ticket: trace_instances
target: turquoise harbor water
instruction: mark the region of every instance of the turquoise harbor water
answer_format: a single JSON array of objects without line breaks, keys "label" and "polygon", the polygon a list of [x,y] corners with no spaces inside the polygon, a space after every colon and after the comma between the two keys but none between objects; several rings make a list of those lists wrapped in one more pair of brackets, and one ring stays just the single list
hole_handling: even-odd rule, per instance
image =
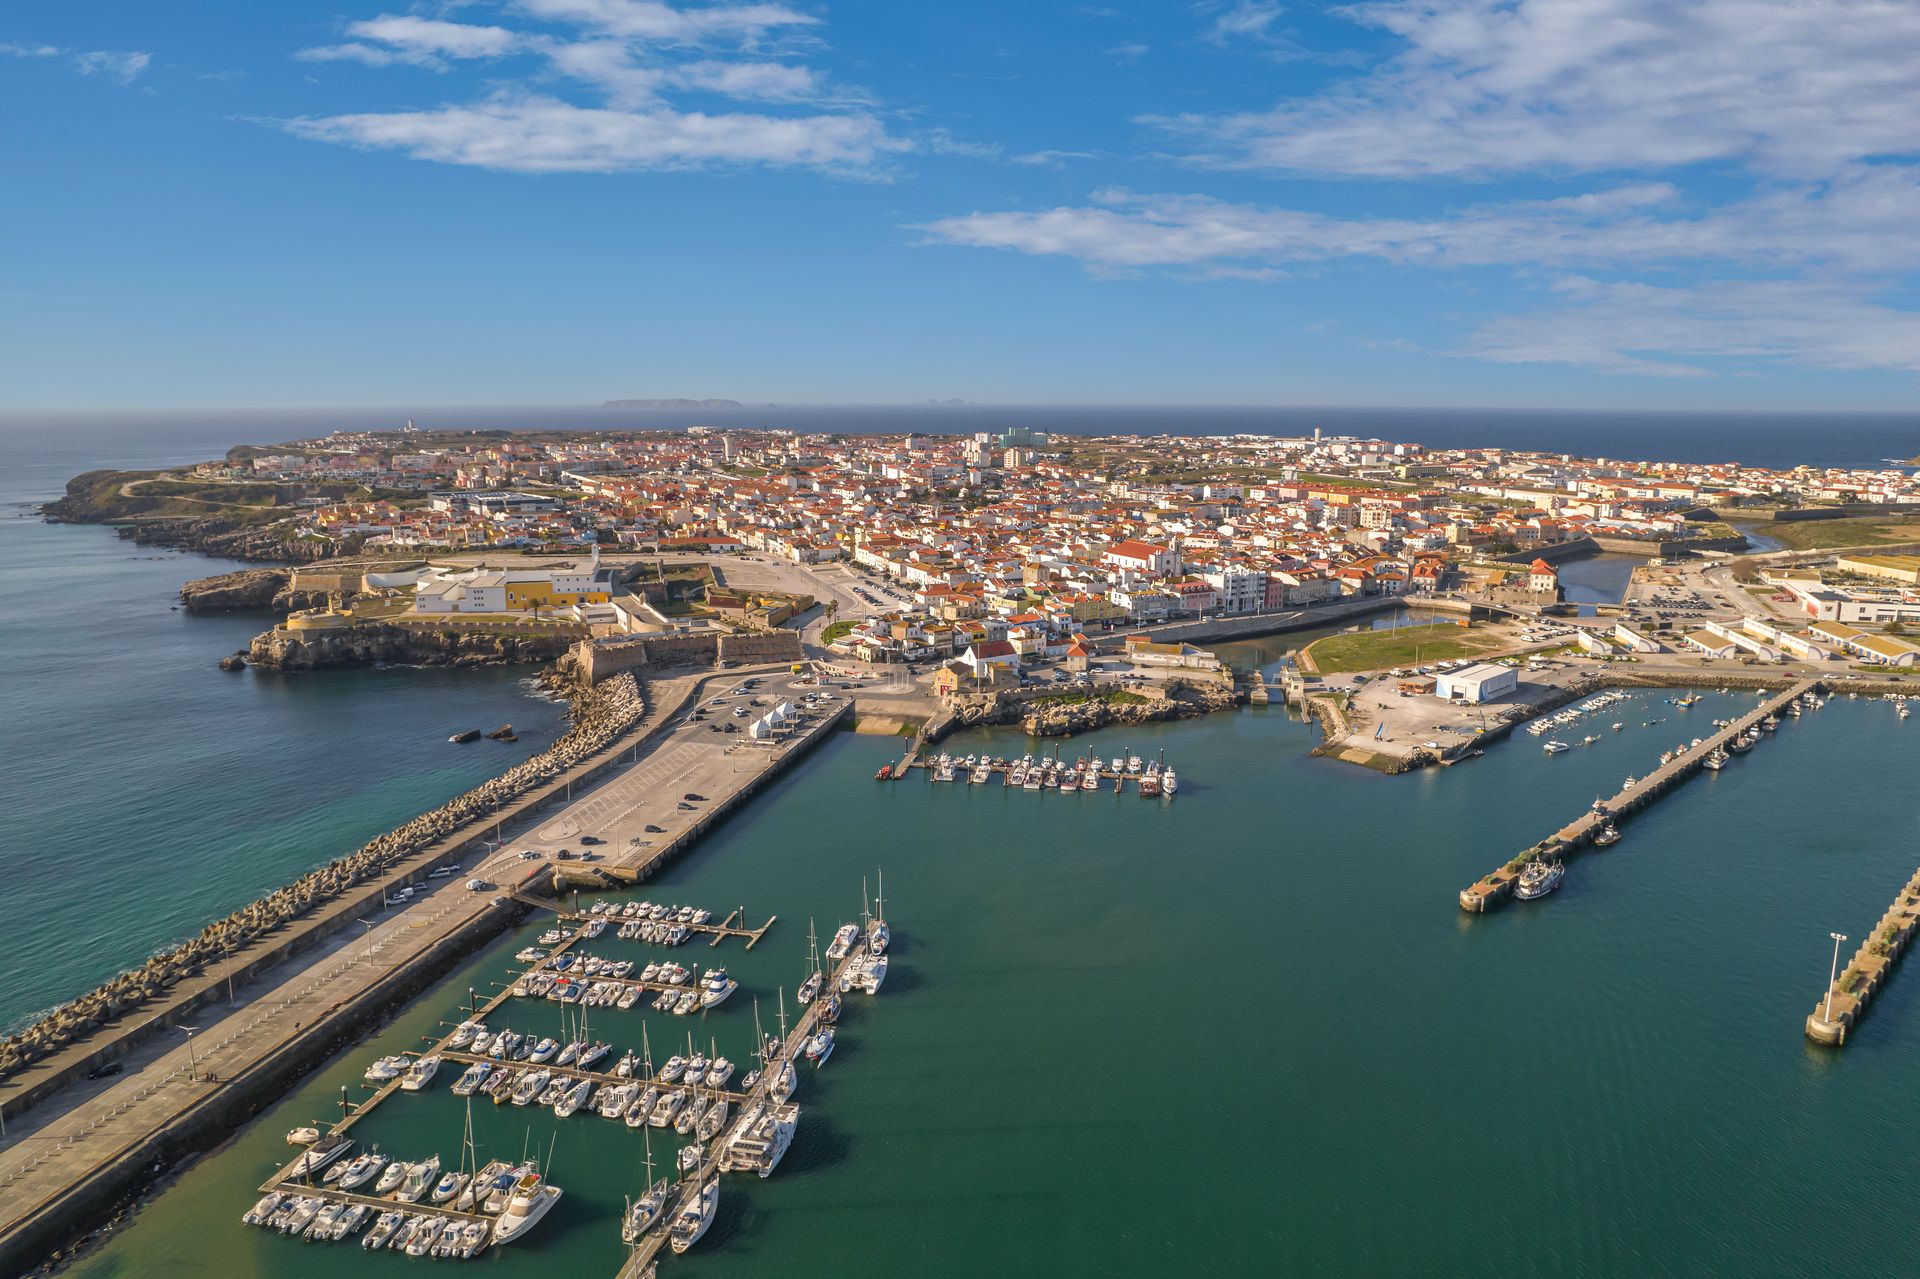
[{"label": "turquoise harbor water", "polygon": [[[173,607],[181,582],[248,565],[133,546],[104,528],[46,525],[32,511],[76,472],[103,464],[149,465],[219,454],[223,445],[187,439],[157,445],[136,439],[74,443],[54,438],[15,452],[0,477],[0,693],[9,750],[0,778],[0,938],[0,1027],[71,997],[219,916],[502,770],[564,729],[563,707],[528,694],[530,670],[325,672],[287,677],[219,672],[214,664],[272,622],[269,615],[192,616]],[[514,722],[521,744],[448,745],[450,731]]]},{"label": "turquoise harbor water", "polygon": [[[1904,778],[1920,763],[1920,738],[1883,703],[1837,701],[1781,730],[1721,774],[1699,776],[1629,827],[1621,845],[1581,858],[1553,898],[1471,918],[1456,909],[1457,890],[1751,697],[1711,695],[1687,712],[1648,692],[1597,717],[1598,744],[1550,758],[1525,734],[1456,769],[1395,778],[1307,757],[1312,731],[1272,708],[1073,741],[1065,750],[1165,752],[1183,778],[1176,802],[871,780],[891,741],[837,735],[645,892],[781,920],[759,949],[685,947],[682,962],[725,961],[744,989],[698,1021],[604,1010],[593,1033],[664,1056],[690,1029],[737,1059],[750,1041],[754,995],[765,1017],[802,974],[809,916],[825,931],[857,909],[861,878],[883,865],[897,958],[879,998],[853,997],[838,1053],[801,1083],[802,1124],[792,1152],[771,1180],[726,1178],[717,1225],[690,1255],[662,1262],[672,1275],[1307,1274],[1765,1275],[1906,1273],[1916,1240],[1914,1159],[1906,1125],[1920,1035],[1920,988],[1911,974],[1895,981],[1844,1055],[1813,1049],[1799,1029],[1827,974],[1829,929],[1859,934],[1912,871],[1917,819]],[[300,1244],[238,1224],[258,1182],[287,1157],[284,1130],[322,1117],[374,1056],[414,1044],[476,986],[504,978],[537,921],[492,948],[366,1043],[327,1065],[229,1147],[195,1165],[73,1273],[110,1277],[399,1275],[409,1262],[347,1245]],[[639,1181],[641,1142],[620,1124],[481,1103],[473,1112],[482,1158],[548,1150],[567,1197],[531,1237],[483,1263],[496,1276],[612,1276],[621,1257],[615,1217]],[[444,1070],[431,1095],[398,1095],[358,1127],[361,1138],[408,1157],[457,1156],[464,1114]],[[503,1018],[521,1030],[557,1029],[558,1014],[542,1003]],[[953,738],[959,750],[1022,748],[1015,733]],[[1239,664],[1271,661],[1276,645],[1232,649]],[[599,953],[650,953],[604,936]]]}]

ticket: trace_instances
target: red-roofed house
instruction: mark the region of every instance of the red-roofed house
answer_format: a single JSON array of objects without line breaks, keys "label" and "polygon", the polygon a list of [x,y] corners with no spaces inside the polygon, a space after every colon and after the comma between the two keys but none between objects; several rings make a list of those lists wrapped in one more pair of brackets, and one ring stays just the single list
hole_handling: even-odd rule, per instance
[{"label": "red-roofed house", "polygon": [[1536,558],[1529,567],[1528,585],[1531,591],[1558,595],[1559,589],[1557,570],[1542,558]]},{"label": "red-roofed house", "polygon": [[1129,539],[1111,546],[1102,557],[1104,562],[1119,568],[1157,575],[1171,574],[1178,571],[1180,558],[1177,552],[1164,545]]},{"label": "red-roofed house", "polygon": [[1003,639],[980,641],[971,644],[958,660],[976,672],[982,672],[992,667],[1003,667],[1018,671],[1020,663],[1019,655],[1012,644]]}]

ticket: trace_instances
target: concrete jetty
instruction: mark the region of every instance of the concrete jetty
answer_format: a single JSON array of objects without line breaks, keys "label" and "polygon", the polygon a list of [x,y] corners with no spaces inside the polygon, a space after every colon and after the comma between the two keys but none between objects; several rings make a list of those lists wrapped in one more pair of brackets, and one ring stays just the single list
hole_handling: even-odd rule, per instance
[{"label": "concrete jetty", "polygon": [[1597,802],[1603,811],[1590,810],[1459,893],[1459,908],[1470,913],[1483,913],[1512,894],[1524,865],[1530,860],[1568,857],[1591,844],[1594,835],[1603,827],[1640,811],[1699,770],[1707,756],[1769,716],[1778,716],[1792,701],[1821,687],[1821,678],[1802,679],[1701,741],[1611,797]]},{"label": "concrete jetty", "polygon": [[1901,889],[1888,909],[1865,936],[1855,954],[1839,972],[1805,1021],[1804,1032],[1812,1042],[1841,1047],[1875,995],[1891,978],[1894,965],[1920,930],[1920,870]]}]

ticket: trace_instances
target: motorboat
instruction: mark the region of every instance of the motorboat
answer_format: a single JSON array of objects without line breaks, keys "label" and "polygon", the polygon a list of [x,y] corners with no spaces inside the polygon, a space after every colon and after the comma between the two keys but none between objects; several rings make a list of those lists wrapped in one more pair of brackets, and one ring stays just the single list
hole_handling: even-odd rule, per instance
[{"label": "motorboat", "polygon": [[345,1154],[354,1144],[351,1139],[339,1134],[330,1134],[313,1141],[294,1162],[287,1175],[289,1180],[302,1180],[309,1179],[318,1174],[328,1165]]},{"label": "motorboat", "polygon": [[553,1104],[554,1115],[558,1118],[568,1118],[586,1104],[594,1087],[593,1081],[589,1079],[580,1079],[571,1086],[558,1101]]},{"label": "motorboat", "polygon": [[1593,843],[1600,847],[1606,847],[1618,842],[1621,837],[1619,830],[1609,822],[1593,835]]},{"label": "motorboat", "polygon": [[559,1187],[543,1184],[538,1173],[529,1171],[518,1177],[506,1207],[494,1225],[493,1242],[498,1246],[524,1236],[546,1215],[562,1196],[563,1192]]},{"label": "motorboat", "polygon": [[838,928],[827,950],[828,961],[837,962],[844,959],[851,951],[859,934],[859,926],[848,922]]},{"label": "motorboat", "polygon": [[376,1196],[384,1196],[396,1190],[405,1179],[411,1169],[411,1165],[405,1161],[394,1159],[381,1174],[373,1189]]},{"label": "motorboat", "polygon": [[397,1210],[388,1210],[380,1214],[371,1230],[360,1242],[363,1249],[377,1251],[386,1247],[390,1239],[405,1219],[405,1214]]},{"label": "motorboat", "polygon": [[1533,900],[1552,892],[1559,884],[1564,874],[1564,864],[1559,861],[1542,861],[1537,860],[1529,863],[1522,871],[1514,890],[1517,897],[1523,900]]},{"label": "motorboat", "polygon": [[347,1164],[337,1166],[328,1173],[328,1179],[334,1179],[336,1172],[339,1188],[345,1191],[354,1190],[379,1175],[388,1162],[387,1157],[375,1151],[367,1151],[357,1156]]},{"label": "motorboat", "polygon": [[468,1182],[466,1187],[453,1202],[454,1210],[463,1213],[477,1212],[480,1203],[496,1188],[498,1179],[506,1173],[509,1185],[512,1179],[510,1166],[503,1161],[493,1160],[479,1169]]},{"label": "motorboat", "polygon": [[402,1202],[417,1202],[429,1192],[439,1179],[441,1166],[438,1154],[410,1167],[399,1189],[394,1192],[394,1198]]},{"label": "motorboat", "polygon": [[711,1008],[723,1002],[737,990],[738,982],[728,976],[724,967],[720,967],[709,972],[704,980],[700,1000],[702,1007]]},{"label": "motorboat", "polygon": [[260,1199],[253,1208],[243,1215],[242,1222],[247,1225],[262,1225],[266,1223],[283,1202],[284,1196],[278,1192],[269,1192]]},{"label": "motorboat", "polygon": [[580,1053],[576,1062],[577,1068],[584,1070],[592,1067],[610,1052],[610,1045],[603,1042],[596,1041],[587,1045]]},{"label": "motorboat", "polygon": [[675,1091],[668,1091],[661,1096],[654,1106],[648,1120],[651,1127],[658,1128],[665,1128],[673,1122],[686,1100],[685,1094]]},{"label": "motorboat", "polygon": [[1556,740],[1550,740],[1543,744],[1543,750],[1548,754],[1562,753],[1571,749],[1569,744]]},{"label": "motorboat", "polygon": [[464,1097],[470,1096],[486,1082],[493,1069],[491,1065],[482,1062],[471,1064],[451,1088],[454,1095]]},{"label": "motorboat", "polygon": [[411,1060],[405,1056],[397,1054],[380,1058],[366,1068],[362,1077],[369,1083],[384,1084],[400,1076],[407,1071],[411,1064]]},{"label": "motorboat", "polygon": [[694,1056],[690,1058],[683,1076],[683,1082],[689,1086],[697,1086],[705,1081],[708,1064],[708,1059],[702,1054],[696,1052]]},{"label": "motorboat", "polygon": [[790,1058],[780,1063],[769,1086],[769,1095],[777,1102],[784,1102],[791,1096],[797,1086],[798,1075]]},{"label": "motorboat", "polygon": [[542,1064],[554,1058],[560,1047],[557,1041],[550,1037],[543,1037],[536,1044],[526,1060],[534,1064]]},{"label": "motorboat", "polygon": [[483,1024],[477,1021],[467,1020],[460,1023],[448,1038],[445,1047],[454,1051],[463,1050],[480,1033],[484,1030]]},{"label": "motorboat", "polygon": [[435,1204],[444,1204],[460,1195],[470,1179],[467,1173],[459,1171],[451,1171],[443,1174],[430,1193],[430,1201]]},{"label": "motorboat", "polygon": [[669,1229],[669,1240],[672,1250],[677,1254],[686,1252],[703,1236],[711,1225],[716,1212],[719,1183],[716,1177],[689,1189],[678,1210]]},{"label": "motorboat", "polygon": [[318,1141],[321,1135],[320,1130],[316,1127],[305,1126],[294,1128],[287,1133],[286,1140],[289,1145],[298,1146],[309,1146]]},{"label": "motorboat", "polygon": [[552,1079],[551,1073],[545,1070],[540,1070],[529,1073],[523,1073],[513,1087],[510,1100],[514,1106],[527,1106],[533,1104]]},{"label": "motorboat", "polygon": [[732,1076],[736,1068],[734,1063],[722,1056],[717,1056],[709,1063],[706,1073],[706,1081],[708,1088],[722,1088]]},{"label": "motorboat", "polygon": [[701,1141],[708,1141],[718,1134],[726,1122],[730,1107],[729,1103],[725,1097],[715,1097],[700,1117],[696,1126],[695,1136]]},{"label": "motorboat", "polygon": [[427,1088],[437,1073],[442,1060],[437,1054],[421,1058],[410,1066],[401,1080],[400,1086],[404,1091],[417,1092]]}]

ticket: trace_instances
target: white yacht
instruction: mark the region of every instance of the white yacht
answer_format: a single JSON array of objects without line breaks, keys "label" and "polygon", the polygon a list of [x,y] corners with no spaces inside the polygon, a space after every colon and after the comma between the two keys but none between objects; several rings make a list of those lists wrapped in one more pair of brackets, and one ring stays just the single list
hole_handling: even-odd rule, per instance
[{"label": "white yacht", "polygon": [[799,1107],[792,1104],[779,1104],[749,1114],[736,1129],[723,1157],[723,1164],[728,1171],[752,1171],[762,1178],[769,1176],[789,1148],[799,1120]]},{"label": "white yacht", "polygon": [[832,1054],[835,1044],[834,1027],[828,1024],[808,1040],[804,1051],[807,1058],[817,1066],[822,1065]]},{"label": "white yacht", "polygon": [[777,1102],[784,1102],[791,1096],[797,1085],[797,1072],[790,1058],[781,1062],[769,1086],[769,1094]]},{"label": "white yacht", "polygon": [[1556,740],[1551,740],[1543,744],[1543,750],[1548,754],[1562,753],[1571,749],[1569,744]]},{"label": "white yacht", "polygon": [[337,1166],[335,1170],[330,1170],[329,1177],[335,1172],[339,1174],[337,1179],[340,1189],[350,1191],[355,1189],[376,1177],[388,1162],[387,1157],[374,1150],[362,1153],[346,1165]]},{"label": "white yacht", "polygon": [[462,1194],[469,1180],[468,1174],[460,1171],[451,1171],[445,1173],[435,1185],[428,1197],[433,1204],[444,1204]]},{"label": "white yacht", "polygon": [[622,1222],[622,1240],[629,1246],[634,1246],[658,1222],[666,1208],[670,1197],[669,1184],[665,1177],[653,1182],[640,1197],[630,1202]]},{"label": "white yacht", "polygon": [[411,1168],[410,1164],[405,1161],[395,1159],[387,1167],[376,1182],[373,1193],[378,1196],[383,1196],[395,1191],[406,1177]]},{"label": "white yacht", "polygon": [[493,1241],[496,1245],[506,1244],[526,1234],[562,1197],[563,1192],[559,1187],[542,1184],[539,1174],[529,1171],[518,1177],[505,1209],[494,1224]]},{"label": "white yacht", "polygon": [[344,1155],[354,1144],[350,1138],[336,1134],[332,1134],[320,1138],[311,1144],[294,1163],[288,1172],[288,1180],[310,1179],[335,1160]]},{"label": "white yacht", "polygon": [[401,1080],[400,1086],[403,1090],[416,1092],[425,1089],[436,1075],[442,1060],[437,1054],[419,1059],[410,1066]]},{"label": "white yacht", "polygon": [[457,1051],[466,1048],[484,1028],[483,1024],[472,1020],[461,1021],[447,1041],[446,1048]]},{"label": "white yacht", "polygon": [[411,1166],[399,1188],[394,1193],[394,1197],[401,1202],[417,1202],[429,1192],[440,1176],[440,1160],[438,1155],[433,1155],[426,1160]]},{"label": "white yacht", "polygon": [[845,958],[851,951],[859,934],[859,927],[855,924],[850,923],[840,926],[827,950],[828,961],[837,962]]},{"label": "white yacht", "polygon": [[686,1252],[703,1236],[711,1225],[716,1212],[719,1184],[717,1177],[689,1190],[678,1209],[669,1230],[670,1246],[676,1254]]},{"label": "white yacht", "polygon": [[554,1058],[560,1047],[557,1041],[550,1037],[542,1037],[534,1047],[526,1059],[534,1064],[542,1064]]},{"label": "white yacht", "polygon": [[724,967],[712,969],[705,977],[700,999],[702,1007],[711,1008],[723,1002],[737,990],[738,982],[728,976]]},{"label": "white yacht", "polygon": [[578,1111],[587,1101],[592,1092],[594,1085],[590,1079],[580,1079],[571,1086],[560,1099],[553,1104],[553,1110],[556,1118],[568,1118]]}]

